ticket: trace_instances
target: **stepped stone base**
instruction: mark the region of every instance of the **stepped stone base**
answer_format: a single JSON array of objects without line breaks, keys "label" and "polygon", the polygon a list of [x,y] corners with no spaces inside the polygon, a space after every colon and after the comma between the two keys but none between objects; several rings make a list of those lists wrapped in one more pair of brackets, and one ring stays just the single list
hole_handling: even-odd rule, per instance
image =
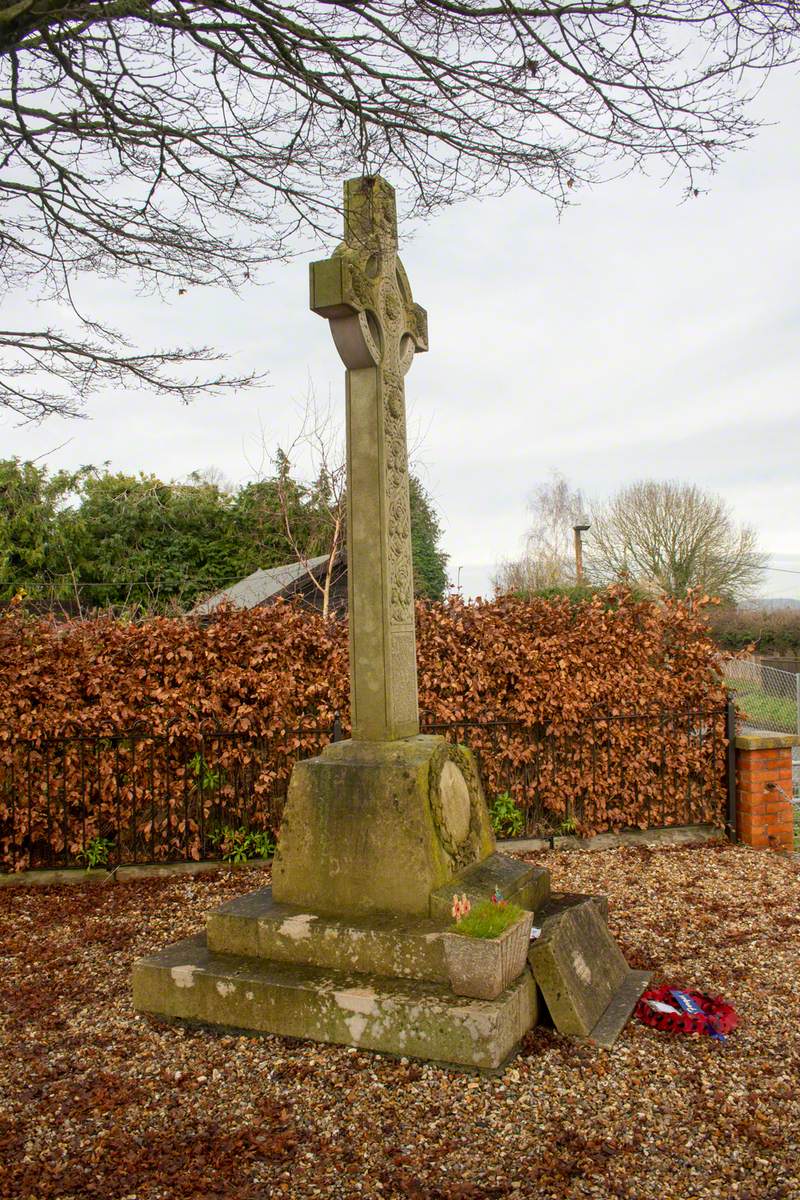
[{"label": "stepped stone base", "polygon": [[225,903],[207,917],[207,944],[210,952],[269,959],[275,962],[445,983],[448,979],[440,933],[453,921],[449,914],[446,922],[420,918],[374,914],[337,918],[308,912],[298,906],[277,903],[270,888],[265,888]]},{"label": "stepped stone base", "polygon": [[134,1007],[161,1017],[355,1046],[370,1050],[490,1070],[502,1066],[537,1019],[536,988],[528,968],[515,983],[493,1002],[456,997],[445,984],[385,977],[212,953],[202,935],[182,941],[134,964],[133,985]]},{"label": "stepped stone base", "polygon": [[[497,853],[476,764],[469,750],[432,736],[418,736],[387,743],[340,742],[294,767],[273,870],[273,886],[225,903],[208,917],[206,934],[179,943],[134,964],[134,1007],[165,1018],[342,1044],[473,1068],[495,1070],[512,1055],[525,1033],[537,1022],[539,987],[559,1031],[587,1037],[618,994],[629,972],[604,923],[605,911],[597,898],[551,894],[547,870]],[[490,1001],[456,996],[450,988],[442,935],[450,925],[453,893],[465,894],[476,904],[497,892],[535,915],[543,931],[522,974],[502,995]]]},{"label": "stepped stone base", "polygon": [[612,1046],[647,981],[646,973],[629,971],[606,928],[604,897],[549,893],[548,872],[494,853],[478,867],[467,868],[449,890],[466,891],[477,902],[499,887],[508,898],[526,898],[543,935],[532,944],[527,971],[502,995],[491,1002],[454,996],[449,985],[441,935],[453,922],[441,896],[439,918],[366,913],[337,918],[277,902],[269,887],[227,902],[207,916],[207,934],[185,940],[134,964],[134,1007],[164,1018],[351,1045],[366,1049],[482,1069],[495,1070],[512,1055],[524,1034],[537,1022],[542,998],[558,1031]]}]

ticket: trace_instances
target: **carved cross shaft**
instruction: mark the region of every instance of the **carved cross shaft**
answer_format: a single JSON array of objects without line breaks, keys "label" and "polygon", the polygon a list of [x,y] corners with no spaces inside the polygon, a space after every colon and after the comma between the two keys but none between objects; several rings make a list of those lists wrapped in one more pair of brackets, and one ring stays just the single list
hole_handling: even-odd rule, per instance
[{"label": "carved cross shaft", "polygon": [[311,309],[329,321],[333,339],[347,370],[348,572],[351,702],[353,739],[383,742],[419,733],[405,406],[403,378],[416,353],[428,349],[426,311],[413,302],[407,277],[397,254],[397,225],[394,189],[378,175],[346,181],[344,189],[344,240],[329,259],[310,264]]}]

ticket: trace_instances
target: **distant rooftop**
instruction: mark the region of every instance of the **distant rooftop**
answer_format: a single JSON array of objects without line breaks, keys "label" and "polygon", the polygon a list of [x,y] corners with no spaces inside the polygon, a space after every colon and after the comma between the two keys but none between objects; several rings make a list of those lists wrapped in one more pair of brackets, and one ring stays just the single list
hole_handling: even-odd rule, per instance
[{"label": "distant rooftop", "polygon": [[192,615],[208,615],[221,605],[227,603],[236,608],[247,609],[263,604],[298,582],[310,571],[315,571],[326,564],[328,560],[328,555],[322,555],[300,562],[295,562],[266,570],[260,569],[235,584],[215,594],[195,606],[192,610]]}]

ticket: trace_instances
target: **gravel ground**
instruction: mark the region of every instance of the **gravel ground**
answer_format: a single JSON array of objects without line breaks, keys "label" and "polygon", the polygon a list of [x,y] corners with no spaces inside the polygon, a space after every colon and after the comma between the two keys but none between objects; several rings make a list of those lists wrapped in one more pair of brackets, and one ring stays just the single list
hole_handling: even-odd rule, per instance
[{"label": "gravel ground", "polygon": [[108,886],[0,892],[0,989],[3,1003],[0,1068],[0,1197],[124,1200],[221,1197],[239,1200],[273,1197],[408,1197],[425,1200],[507,1197],[626,1197],[637,1200],[774,1200],[800,1197],[800,998],[800,861],[728,846],[673,850],[552,853],[535,858],[551,869],[554,887],[609,893],[612,925],[632,966],[652,968],[656,978],[721,993],[737,1007],[743,1021],[726,1044],[660,1033],[631,1022],[611,1054],[537,1028],[502,1076],[474,1076],[339,1048],[272,1038],[247,1038],[163,1026],[133,1013],[128,999],[132,958],[199,929],[207,909],[246,889],[264,885],[263,871]]}]

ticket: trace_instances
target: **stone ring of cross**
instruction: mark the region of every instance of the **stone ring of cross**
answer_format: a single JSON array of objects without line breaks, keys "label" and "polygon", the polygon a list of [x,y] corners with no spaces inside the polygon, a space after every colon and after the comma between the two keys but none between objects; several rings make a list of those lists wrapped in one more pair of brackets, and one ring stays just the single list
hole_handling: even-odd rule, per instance
[{"label": "stone ring of cross", "polygon": [[313,263],[311,270],[311,308],[329,321],[332,337],[343,363],[350,370],[378,367],[405,376],[416,354],[428,349],[427,317],[424,309],[413,302],[409,280],[397,254],[397,235],[394,191],[379,176],[347,182],[345,193],[345,238],[329,259]]}]

